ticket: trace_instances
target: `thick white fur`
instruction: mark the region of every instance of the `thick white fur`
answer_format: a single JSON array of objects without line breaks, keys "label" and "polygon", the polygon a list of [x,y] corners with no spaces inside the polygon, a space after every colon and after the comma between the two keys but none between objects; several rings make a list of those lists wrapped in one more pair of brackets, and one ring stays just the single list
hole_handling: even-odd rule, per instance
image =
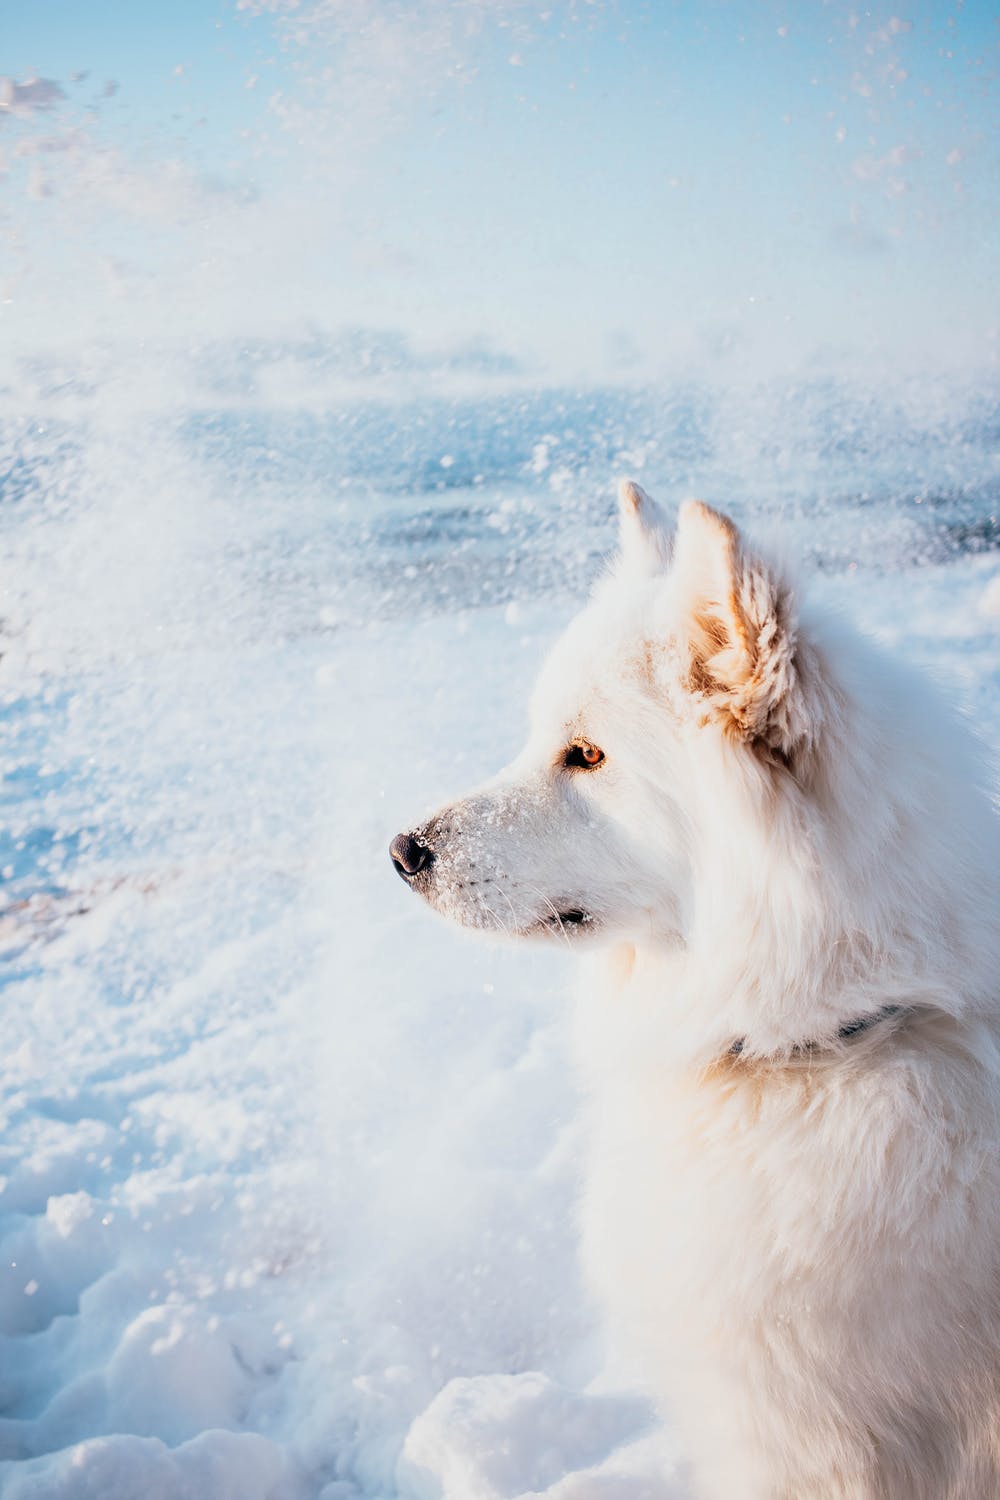
[{"label": "thick white fur", "polygon": [[[609,1314],[683,1435],[705,1500],[996,1500],[1000,1495],[1000,921],[997,825],[974,748],[925,685],[839,623],[799,611],[787,582],[755,555],[727,520],[695,503],[683,508],[674,547],[665,518],[636,485],[622,487],[622,558],[556,647],[540,679],[527,749],[494,783],[443,810],[415,832],[436,857],[412,882],[438,909],[468,925],[560,938],[580,948],[585,970],[575,1033],[591,1125],[582,1219],[584,1262]],[[584,738],[606,754],[598,769],[566,769],[564,747]],[[848,1038],[839,1029],[891,1006],[902,1008]]]}]

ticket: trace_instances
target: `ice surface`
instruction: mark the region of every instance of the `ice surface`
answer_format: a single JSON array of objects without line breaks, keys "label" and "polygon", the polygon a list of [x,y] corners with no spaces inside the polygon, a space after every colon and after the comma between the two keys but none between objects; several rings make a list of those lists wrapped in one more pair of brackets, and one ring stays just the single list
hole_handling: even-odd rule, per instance
[{"label": "ice surface", "polygon": [[0,943],[4,1041],[0,1072],[0,1489],[6,1500],[514,1500],[679,1500],[686,1492],[675,1446],[620,1370],[607,1370],[597,1315],[577,1280],[572,1221],[579,1140],[564,1028],[570,973],[563,955],[481,946],[433,919],[391,874],[387,840],[433,802],[491,772],[517,748],[538,657],[612,543],[612,479],[630,471],[668,502],[697,490],[804,556],[816,589],[940,676],[998,744],[996,391],[921,385],[879,393],[824,384],[723,395],[694,389],[345,403],[322,415],[252,405],[134,410],[111,398],[39,382],[0,429],[0,500],[5,556],[0,713],[5,768]]}]

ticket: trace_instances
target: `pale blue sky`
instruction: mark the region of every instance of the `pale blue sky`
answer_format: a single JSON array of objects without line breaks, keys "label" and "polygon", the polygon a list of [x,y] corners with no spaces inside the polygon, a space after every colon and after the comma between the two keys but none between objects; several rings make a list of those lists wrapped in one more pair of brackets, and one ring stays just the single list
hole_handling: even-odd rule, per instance
[{"label": "pale blue sky", "polygon": [[543,375],[597,377],[694,365],[772,369],[833,360],[975,365],[996,358],[998,330],[998,21],[983,0],[864,8],[818,0],[587,4],[470,3],[466,0],[325,0],[286,11],[205,0],[127,6],[107,0],[0,0],[0,71],[20,82],[34,74],[60,82],[68,97],[54,108],[0,121],[7,173],[0,231],[8,268],[2,312],[15,341],[133,332],[294,334],[303,327],[363,323],[402,329],[422,345],[487,339]]}]

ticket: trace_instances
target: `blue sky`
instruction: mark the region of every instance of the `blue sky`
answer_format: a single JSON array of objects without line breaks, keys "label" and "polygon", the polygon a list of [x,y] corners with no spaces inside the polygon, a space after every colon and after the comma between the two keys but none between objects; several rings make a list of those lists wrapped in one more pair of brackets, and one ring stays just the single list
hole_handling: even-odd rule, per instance
[{"label": "blue sky", "polygon": [[419,346],[490,342],[542,376],[626,377],[691,366],[766,370],[846,361],[975,365],[995,360],[998,346],[998,17],[984,3],[863,6],[762,0],[703,3],[532,4],[457,0],[305,0],[295,9],[263,0],[244,9],[216,0],[126,6],[106,0],[0,0],[0,72],[21,83],[35,75],[59,82],[66,99],[0,116],[0,148],[8,165],[0,230],[10,254],[0,310],[15,343],[120,333],[291,336],[305,328],[363,324],[404,330]]}]

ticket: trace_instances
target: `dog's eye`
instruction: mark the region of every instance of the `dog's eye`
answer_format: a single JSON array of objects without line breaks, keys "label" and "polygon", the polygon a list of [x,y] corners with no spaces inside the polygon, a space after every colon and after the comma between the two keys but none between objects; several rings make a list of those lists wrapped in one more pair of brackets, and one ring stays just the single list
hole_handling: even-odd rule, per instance
[{"label": "dog's eye", "polygon": [[587,741],[580,741],[572,744],[567,748],[564,759],[564,765],[568,768],[593,769],[599,766],[605,759],[605,754],[600,748]]}]

